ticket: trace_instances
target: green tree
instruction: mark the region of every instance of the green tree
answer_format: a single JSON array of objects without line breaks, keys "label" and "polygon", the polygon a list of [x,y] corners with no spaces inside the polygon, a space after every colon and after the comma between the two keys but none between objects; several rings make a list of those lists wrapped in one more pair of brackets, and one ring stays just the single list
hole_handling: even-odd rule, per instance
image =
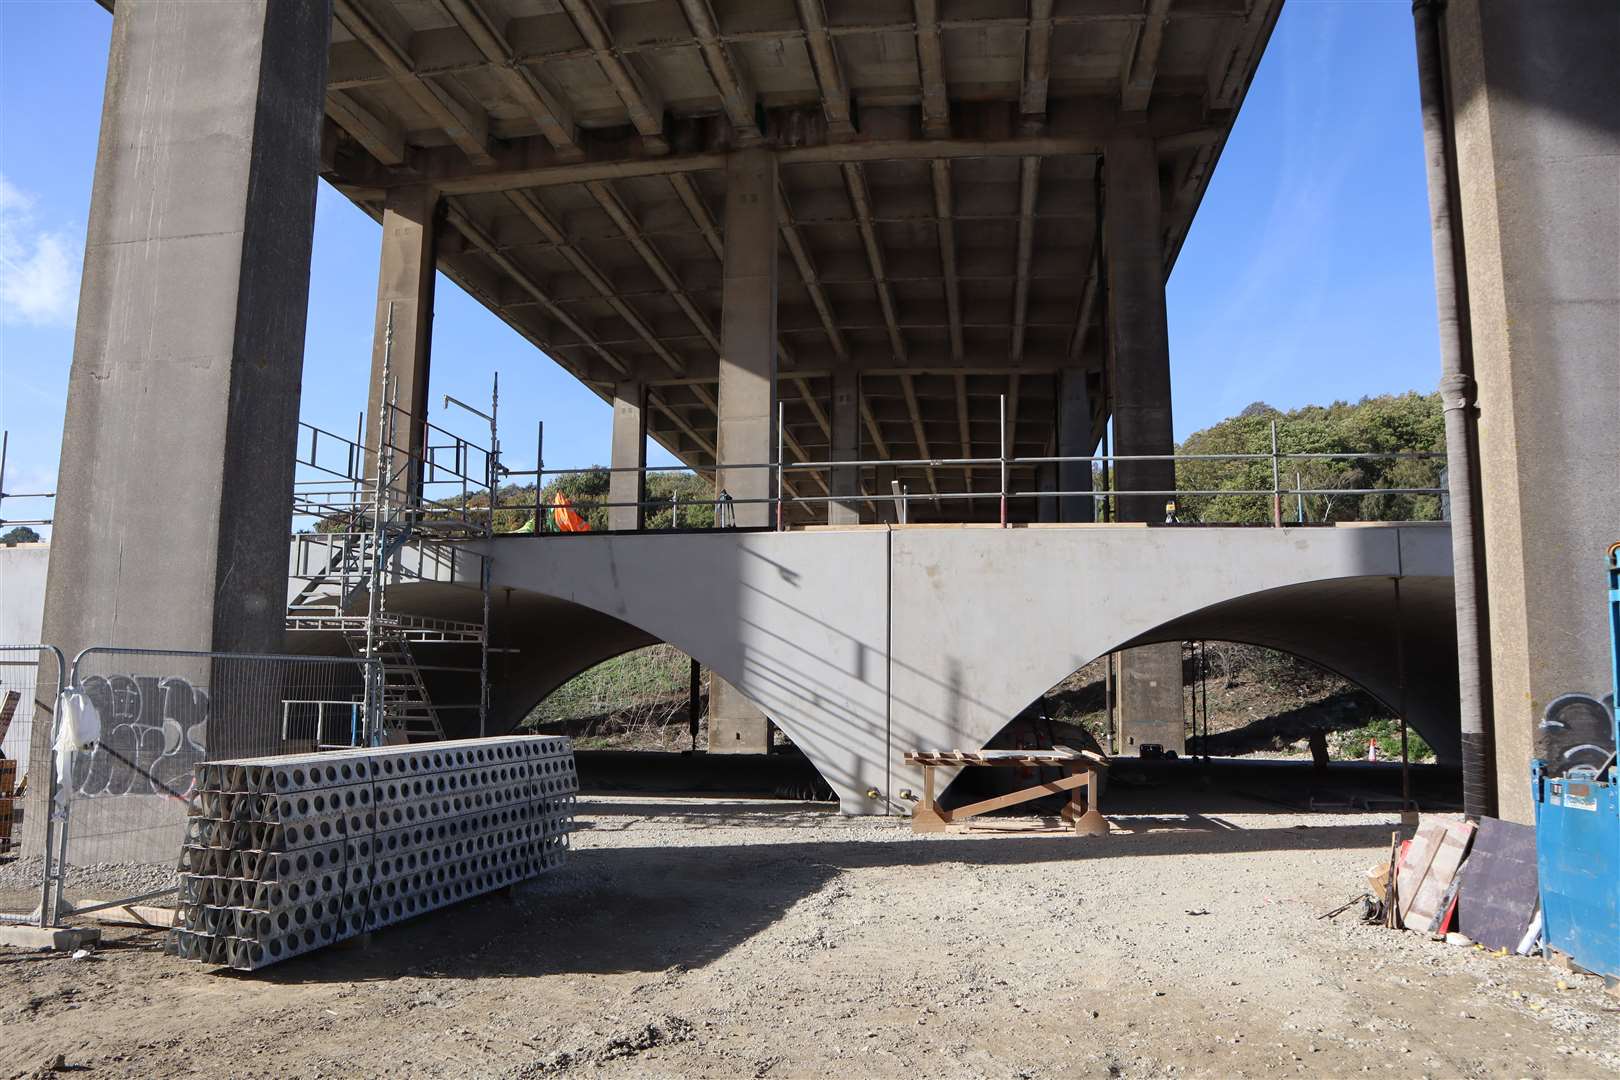
[{"label": "green tree", "polygon": [[[1248,460],[1203,460],[1178,462],[1177,487],[1182,490],[1269,492],[1272,487],[1271,424],[1276,422],[1279,454],[1347,455],[1361,453],[1437,452],[1444,449],[1444,427],[1438,394],[1367,397],[1354,404],[1342,402],[1282,412],[1257,402],[1238,415],[1188,437],[1177,450],[1183,455],[1258,455]],[[1361,520],[1437,520],[1440,501],[1436,495],[1400,493],[1398,489],[1438,487],[1443,459],[1326,457],[1284,458],[1280,458],[1278,481],[1283,490],[1301,487],[1307,490],[1380,489],[1364,495],[1315,494],[1283,497],[1283,521],[1297,520],[1301,501],[1306,522]],[[1261,524],[1271,520],[1271,495],[1186,495],[1179,500],[1183,520]]]},{"label": "green tree", "polygon": [[40,542],[41,538],[40,534],[30,527],[18,525],[0,535],[0,544],[11,546],[19,544]]}]

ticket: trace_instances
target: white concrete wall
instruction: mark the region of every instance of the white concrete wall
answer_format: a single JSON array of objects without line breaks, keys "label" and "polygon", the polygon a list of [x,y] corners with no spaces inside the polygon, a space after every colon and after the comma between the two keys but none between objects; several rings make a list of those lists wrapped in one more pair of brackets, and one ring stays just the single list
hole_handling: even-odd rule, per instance
[{"label": "white concrete wall", "polygon": [[[37,644],[40,638],[49,550],[48,543],[0,546],[0,645]],[[5,757],[19,761],[19,776],[26,772],[29,758],[28,737],[32,715],[31,709],[19,708],[0,748]],[[37,675],[37,667],[14,667],[9,664],[0,665],[0,689],[13,689],[23,682],[32,685]],[[21,653],[0,658],[6,660],[21,659]],[[56,678],[53,670],[47,673],[47,680]]]},{"label": "white concrete wall", "polygon": [[[840,530],[507,539],[494,542],[494,587],[556,597],[622,620],[684,650],[762,707],[813,761],[851,814],[904,809],[897,792],[920,789],[921,777],[899,762],[904,750],[982,748],[1012,716],[1087,661],[1123,645],[1155,640],[1153,633],[1192,613],[1263,593],[1277,596],[1279,615],[1319,623],[1342,619],[1353,647],[1342,657],[1316,657],[1390,700],[1392,653],[1369,656],[1349,629],[1384,631],[1389,578],[1433,581],[1450,576],[1449,531],[1433,526],[1324,529],[1171,529],[1095,526],[1017,529],[871,526]],[[563,628],[540,648],[563,651],[571,647]],[[410,607],[408,586],[399,589],[401,607]],[[1430,590],[1429,605],[1450,601]]]}]

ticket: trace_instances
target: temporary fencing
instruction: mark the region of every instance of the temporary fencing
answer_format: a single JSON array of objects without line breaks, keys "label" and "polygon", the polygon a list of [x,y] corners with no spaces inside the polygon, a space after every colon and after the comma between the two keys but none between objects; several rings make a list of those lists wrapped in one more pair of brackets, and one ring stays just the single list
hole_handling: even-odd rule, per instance
[{"label": "temporary fencing", "polygon": [[566,851],[578,785],[571,746],[564,738],[510,737],[283,757],[219,761],[196,765],[196,808],[188,822],[181,864],[179,915],[170,950],[184,958],[251,970],[523,880],[560,865]]},{"label": "temporary fencing", "polygon": [[[33,821],[25,816],[28,790],[43,791],[43,796],[34,800],[40,806],[48,802],[51,791],[52,772],[50,750],[54,715],[67,670],[60,652],[52,647],[38,644],[0,645],[0,861],[23,856],[23,829],[42,829],[49,816]],[[0,922],[36,921],[43,896],[36,890],[25,895],[8,897],[0,907]]]},{"label": "temporary fencing", "polygon": [[210,761],[263,755],[309,753],[324,745],[365,745],[374,729],[368,702],[374,698],[376,664],[361,659],[95,647],[81,653],[72,666],[68,687],[83,693],[100,717],[100,738],[87,750],[75,753],[60,804],[52,815],[55,835],[46,874],[44,910],[54,917],[131,903],[172,892],[178,887],[176,860],[185,832],[187,809],[196,794],[197,765]]}]

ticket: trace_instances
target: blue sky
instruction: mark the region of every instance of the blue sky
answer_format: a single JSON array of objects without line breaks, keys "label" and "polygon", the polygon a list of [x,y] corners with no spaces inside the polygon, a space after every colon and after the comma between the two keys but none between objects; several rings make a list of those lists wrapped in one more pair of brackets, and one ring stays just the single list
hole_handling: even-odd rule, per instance
[{"label": "blue sky", "polygon": [[[1176,431],[1180,438],[1262,400],[1281,408],[1411,389],[1432,390],[1439,376],[1433,286],[1409,2],[1289,0],[1168,286]],[[111,18],[91,0],[0,0],[0,424],[12,434],[5,488],[15,492],[54,488]],[[532,468],[535,421],[544,419],[547,465],[568,468],[607,460],[610,409],[442,276],[435,315],[433,393],[487,402],[492,373],[501,372],[503,437],[508,465]],[[340,432],[352,432],[366,393],[379,227],[323,184],[319,193],[303,395],[303,418]],[[21,505],[7,505],[7,518],[30,516]]]}]

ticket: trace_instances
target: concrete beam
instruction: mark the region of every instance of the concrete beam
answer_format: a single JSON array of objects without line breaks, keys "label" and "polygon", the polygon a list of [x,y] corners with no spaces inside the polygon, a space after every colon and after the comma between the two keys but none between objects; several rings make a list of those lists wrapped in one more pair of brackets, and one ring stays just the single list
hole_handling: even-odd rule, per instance
[{"label": "concrete beam", "polygon": [[[1217,141],[1229,117],[1209,112],[1200,96],[1158,95],[1146,117],[1122,128],[1118,98],[1073,98],[1054,105],[1039,135],[1017,134],[1018,115],[999,103],[958,103],[952,138],[926,138],[917,130],[912,109],[895,116],[882,109],[863,110],[863,138],[840,141],[823,132],[794,130],[794,141],[783,140],[775,149],[782,165],[862,163],[871,161],[942,160],[961,158],[1098,155],[1122,132],[1149,140],[1169,139]],[[405,167],[387,168],[375,163],[349,162],[343,180],[359,190],[430,181],[448,196],[654,175],[675,175],[723,169],[728,150],[741,146],[722,117],[671,119],[668,141],[675,146],[702,148],[664,154],[642,136],[613,131],[580,131],[575,150],[560,150],[543,136],[502,139],[489,148],[493,164],[470,167],[465,153],[451,147],[411,147]]]},{"label": "concrete beam", "polygon": [[481,167],[493,165],[489,144],[488,117],[481,106],[465,102],[429,77],[417,74],[409,49],[410,28],[393,10],[366,5],[356,0],[331,0],[333,13],[346,29],[368,48],[388,70],[396,82],[426,114],[434,119],[469,160]]},{"label": "concrete beam", "polygon": [[939,0],[914,0],[916,49],[918,58],[918,76],[921,89],[921,107],[924,131],[929,137],[944,137],[950,133],[950,112],[943,57],[943,51],[939,21]]},{"label": "concrete beam", "polygon": [[1141,19],[1132,48],[1127,50],[1121,75],[1122,91],[1122,109],[1127,113],[1139,113],[1145,111],[1149,103],[1156,78],[1159,56],[1169,20],[1171,0],[1151,0],[1150,6]]},{"label": "concrete beam", "polygon": [[577,153],[575,122],[565,101],[542,82],[536,74],[517,60],[515,52],[504,34],[489,17],[479,0],[441,0],[442,5],[481,53],[508,93],[529,115],[551,146],[566,153]]},{"label": "concrete beam", "polygon": [[726,115],[745,143],[760,138],[760,133],[755,116],[756,93],[744,68],[737,64],[727,43],[722,39],[717,21],[708,0],[681,0],[681,5],[722,102]]},{"label": "concrete beam", "polygon": [[1051,47],[1053,0],[1031,0],[1028,28],[1026,32],[1024,72],[1019,105],[1026,127],[1037,127],[1045,121],[1051,63]]}]

